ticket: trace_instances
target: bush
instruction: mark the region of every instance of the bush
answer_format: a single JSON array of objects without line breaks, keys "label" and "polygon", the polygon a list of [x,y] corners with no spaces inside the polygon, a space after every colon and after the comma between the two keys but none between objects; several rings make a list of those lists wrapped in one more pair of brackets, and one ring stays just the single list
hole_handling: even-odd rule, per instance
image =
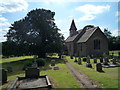
[{"label": "bush", "polygon": [[86,62],[87,61],[87,57],[83,57],[83,61]]},{"label": "bush", "polygon": [[37,58],[39,59],[36,59],[36,61],[38,65],[38,68],[40,66],[44,66],[45,64],[45,59],[41,58]]},{"label": "bush", "polygon": [[32,66],[32,62],[26,62],[23,67],[23,71],[24,70],[27,68]]}]

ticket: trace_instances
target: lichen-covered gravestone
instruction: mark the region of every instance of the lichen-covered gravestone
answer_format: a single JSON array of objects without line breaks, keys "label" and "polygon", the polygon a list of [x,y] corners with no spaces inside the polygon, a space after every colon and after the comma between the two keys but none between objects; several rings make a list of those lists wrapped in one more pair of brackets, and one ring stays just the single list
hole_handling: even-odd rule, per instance
[{"label": "lichen-covered gravestone", "polygon": [[1,72],[2,76],[0,76],[0,82],[2,83],[6,83],[7,81],[7,70],[6,70],[2,68],[1,70],[0,68],[0,74]]},{"label": "lichen-covered gravestone", "polygon": [[55,60],[51,60],[51,66],[55,66]]},{"label": "lichen-covered gravestone", "polygon": [[39,68],[31,67],[30,67],[26,69],[25,72],[25,77],[28,78],[38,78],[39,76]]},{"label": "lichen-covered gravestone", "polygon": [[97,59],[95,57],[94,59],[94,63],[97,63]]},{"label": "lichen-covered gravestone", "polygon": [[102,68],[102,64],[101,63],[97,63],[96,66],[96,70],[99,72],[103,72]]},{"label": "lichen-covered gravestone", "polygon": [[82,65],[81,58],[79,56],[78,60],[78,64],[81,65]]}]

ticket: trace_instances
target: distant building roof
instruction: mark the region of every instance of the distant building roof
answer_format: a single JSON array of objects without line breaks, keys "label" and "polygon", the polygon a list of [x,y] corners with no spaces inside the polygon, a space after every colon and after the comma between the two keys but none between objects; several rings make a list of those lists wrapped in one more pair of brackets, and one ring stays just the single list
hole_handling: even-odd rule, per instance
[{"label": "distant building roof", "polygon": [[77,32],[78,33],[72,36],[69,36],[65,41],[65,42],[69,42],[74,41],[76,37],[80,34],[82,30],[78,30]]},{"label": "distant building roof", "polygon": [[77,43],[84,42],[86,42],[92,35],[97,29],[99,27],[93,27],[95,28],[91,28],[87,30],[86,31],[81,37],[78,41]]}]

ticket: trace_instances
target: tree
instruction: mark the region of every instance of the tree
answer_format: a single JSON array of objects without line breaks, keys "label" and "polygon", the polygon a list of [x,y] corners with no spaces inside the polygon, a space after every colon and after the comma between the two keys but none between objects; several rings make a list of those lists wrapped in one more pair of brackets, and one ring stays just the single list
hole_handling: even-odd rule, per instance
[{"label": "tree", "polygon": [[57,53],[61,52],[63,44],[64,39],[63,35],[61,35],[58,31],[61,29],[58,29],[54,22],[54,18],[55,12],[51,12],[50,10],[40,9],[35,9],[37,10],[33,10],[28,13],[26,17],[18,21],[14,22],[14,24],[12,24],[7,34],[7,39],[8,43],[10,41],[15,42],[17,46],[26,45],[27,47],[25,48],[29,48],[29,53],[36,55],[38,55],[40,57],[45,57],[45,53],[54,52],[59,52]]}]

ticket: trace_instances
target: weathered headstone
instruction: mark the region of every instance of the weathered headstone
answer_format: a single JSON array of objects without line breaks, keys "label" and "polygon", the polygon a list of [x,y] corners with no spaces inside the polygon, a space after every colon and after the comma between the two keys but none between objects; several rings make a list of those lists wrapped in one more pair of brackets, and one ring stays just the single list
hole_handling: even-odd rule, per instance
[{"label": "weathered headstone", "polygon": [[102,68],[102,64],[101,63],[97,63],[96,66],[96,70],[99,72],[103,72]]},{"label": "weathered headstone", "polygon": [[79,56],[78,60],[78,64],[81,65],[82,64],[81,59]]},{"label": "weathered headstone", "polygon": [[34,63],[33,62],[32,67],[37,68],[38,66],[37,62],[35,60]]},{"label": "weathered headstone", "polygon": [[104,60],[103,64],[105,65],[109,65],[108,62],[108,58],[104,58]]},{"label": "weathered headstone", "polygon": [[53,70],[54,69],[55,70],[59,70],[59,67],[58,66],[54,66]]},{"label": "weathered headstone", "polygon": [[90,63],[86,63],[86,67],[91,68],[92,68],[92,64]]},{"label": "weathered headstone", "polygon": [[116,59],[114,57],[112,60],[112,64],[117,64],[116,61]]},{"label": "weathered headstone", "polygon": [[87,56],[87,63],[90,63],[90,56]]},{"label": "weathered headstone", "polygon": [[77,58],[76,56],[74,62],[78,62],[77,59]]},{"label": "weathered headstone", "polygon": [[71,54],[70,59],[73,59],[73,56]]},{"label": "weathered headstone", "polygon": [[0,71],[2,75],[1,77],[0,75],[0,82],[2,83],[6,83],[7,81],[7,70],[3,69],[0,69]]},{"label": "weathered headstone", "polygon": [[103,59],[104,58],[100,57],[100,63],[103,63]]},{"label": "weathered headstone", "polygon": [[92,53],[91,58],[94,58],[94,55]]},{"label": "weathered headstone", "polygon": [[97,59],[95,57],[94,59],[94,63],[97,63]]},{"label": "weathered headstone", "polygon": [[39,68],[30,67],[26,69],[25,72],[25,77],[28,78],[38,78],[39,76]]},{"label": "weathered headstone", "polygon": [[51,60],[51,66],[55,66],[55,60]]},{"label": "weathered headstone", "polygon": [[9,73],[13,72],[12,67],[7,67],[7,72]]}]

